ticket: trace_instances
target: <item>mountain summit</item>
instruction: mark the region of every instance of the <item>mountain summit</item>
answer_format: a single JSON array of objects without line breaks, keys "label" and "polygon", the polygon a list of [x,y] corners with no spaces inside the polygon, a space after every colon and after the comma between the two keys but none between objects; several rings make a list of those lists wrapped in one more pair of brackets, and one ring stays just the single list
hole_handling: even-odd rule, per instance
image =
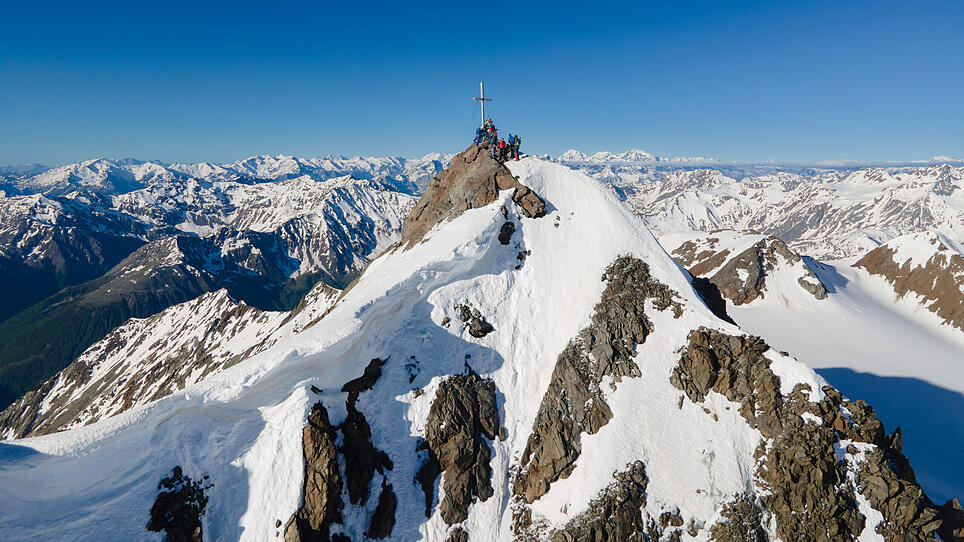
[{"label": "mountain summit", "polygon": [[889,433],[868,404],[849,401],[806,366],[714,315],[688,273],[675,263],[642,222],[597,181],[563,166],[533,158],[501,164],[474,145],[453,159],[451,166],[434,178],[402,228],[405,248],[385,251],[334,303],[328,297],[320,319],[236,364],[158,400],[79,428],[0,444],[0,527],[5,539],[156,539],[163,530],[171,540],[429,540],[442,542],[508,540],[592,541],[597,540],[922,540],[954,540],[960,508],[935,506],[917,485],[898,429]]}]

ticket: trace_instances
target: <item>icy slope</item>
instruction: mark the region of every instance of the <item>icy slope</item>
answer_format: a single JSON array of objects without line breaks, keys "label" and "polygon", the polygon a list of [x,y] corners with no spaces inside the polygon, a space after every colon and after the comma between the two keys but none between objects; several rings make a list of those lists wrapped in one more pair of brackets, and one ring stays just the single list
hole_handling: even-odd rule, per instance
[{"label": "icy slope", "polygon": [[[343,502],[340,519],[322,526],[361,541],[387,490],[395,496],[390,540],[445,540],[461,528],[471,540],[511,540],[517,537],[586,536],[593,528],[640,537],[644,531],[686,540],[706,540],[717,530],[739,523],[732,511],[743,494],[759,521],[754,530],[774,536],[825,528],[873,539],[887,495],[855,493],[849,481],[861,468],[857,455],[881,469],[867,474],[871,480],[895,478],[883,458],[894,450],[873,416],[854,404],[851,413],[809,368],[755,340],[738,338],[739,330],[714,318],[691,287],[688,278],[635,216],[594,180],[562,166],[529,159],[509,165],[513,175],[547,202],[549,215],[535,220],[521,217],[508,189],[488,206],[471,209],[429,231],[422,242],[381,255],[317,324],[226,370],[160,400],[90,425],[53,435],[0,443],[0,532],[4,539],[77,538],[160,539],[144,530],[159,482],[177,465],[193,480],[203,480],[209,501],[201,522],[207,540],[297,540],[288,528],[298,508],[318,505],[319,491]],[[438,398],[452,399],[452,382],[491,380],[499,427],[488,436],[472,435],[474,485],[462,486],[449,480],[459,469],[444,452],[435,456],[445,468],[445,483],[428,478],[428,502],[416,480],[441,438],[469,430],[432,406]],[[532,477],[542,456],[533,443],[537,433],[550,440],[568,431],[570,464],[533,492],[518,493],[520,472]],[[885,526],[932,531],[933,509],[907,484]],[[307,480],[302,437],[334,435],[324,472],[345,472],[347,491],[331,477],[319,488],[317,475]],[[587,382],[566,380],[566,352],[581,352],[575,371],[589,371],[592,400],[567,413],[543,408]],[[385,453],[390,464],[359,483],[351,451],[336,451],[335,445]],[[614,525],[596,513],[616,484],[635,484]],[[706,385],[698,361],[719,348],[718,383]],[[789,511],[800,499],[827,498],[798,521]],[[318,402],[331,422],[303,430],[307,413]],[[791,484],[797,470],[825,473],[827,484]],[[385,362],[368,384],[355,383],[374,357]],[[793,435],[818,435],[823,447],[801,449]],[[599,414],[589,428],[571,418],[578,410]],[[472,318],[484,318],[494,329],[480,335],[473,332]],[[464,520],[445,514],[464,503]],[[594,342],[630,333],[633,341]],[[765,471],[757,469],[760,452],[771,462]],[[372,496],[366,500],[351,495],[361,487]],[[795,463],[797,457],[816,458],[811,466]],[[832,438],[831,423],[843,433]]]}]

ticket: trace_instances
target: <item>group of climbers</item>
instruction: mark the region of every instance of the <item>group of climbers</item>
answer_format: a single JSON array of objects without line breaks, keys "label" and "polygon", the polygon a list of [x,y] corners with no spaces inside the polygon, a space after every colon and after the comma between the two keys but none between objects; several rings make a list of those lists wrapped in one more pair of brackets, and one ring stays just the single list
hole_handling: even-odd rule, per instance
[{"label": "group of climbers", "polygon": [[488,141],[492,153],[492,157],[500,161],[504,161],[512,159],[519,160],[519,151],[521,144],[521,136],[509,134],[507,140],[499,137],[497,130],[491,118],[487,118],[481,127],[477,128],[474,143],[481,144]]}]

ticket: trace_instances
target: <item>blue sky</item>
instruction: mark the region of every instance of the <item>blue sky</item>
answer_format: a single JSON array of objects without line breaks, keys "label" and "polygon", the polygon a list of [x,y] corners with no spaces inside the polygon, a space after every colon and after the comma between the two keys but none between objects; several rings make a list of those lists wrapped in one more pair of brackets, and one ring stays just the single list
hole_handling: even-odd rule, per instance
[{"label": "blue sky", "polygon": [[159,3],[6,2],[0,9],[0,164],[40,163],[55,164],[102,156],[183,161],[231,161],[255,154],[420,156],[431,151],[455,152],[468,144],[479,115],[472,98],[482,78],[492,98],[491,114],[504,131],[522,133],[529,152],[558,154],[567,149],[621,151],[635,146],[662,156],[710,156],[728,161],[911,160],[939,155],[964,156],[964,2],[674,2],[580,3],[494,2],[482,11],[473,3],[250,2],[208,3],[172,2]]}]

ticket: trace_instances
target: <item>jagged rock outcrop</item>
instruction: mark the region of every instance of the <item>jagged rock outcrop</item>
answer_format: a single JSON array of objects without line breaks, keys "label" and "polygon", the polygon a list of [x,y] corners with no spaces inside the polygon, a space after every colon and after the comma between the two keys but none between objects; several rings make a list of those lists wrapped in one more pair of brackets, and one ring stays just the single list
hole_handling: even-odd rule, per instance
[{"label": "jagged rock outcrop", "polygon": [[594,434],[611,419],[612,413],[603,396],[599,386],[606,375],[618,383],[622,377],[637,377],[640,373],[632,359],[637,345],[643,343],[653,327],[644,312],[646,301],[652,300],[657,310],[672,308],[676,317],[682,315],[682,307],[676,299],[678,294],[665,285],[653,279],[645,262],[630,256],[622,256],[608,267],[602,278],[607,284],[592,317],[591,324],[570,341],[557,360],[549,385],[533,425],[533,430],[521,460],[522,469],[514,481],[514,492],[530,504],[547,491],[551,483],[570,474],[581,451],[581,433]]},{"label": "jagged rock outcrop", "polygon": [[450,532],[446,542],[468,542],[468,534],[465,530],[460,527],[456,527]]},{"label": "jagged rock outcrop", "polygon": [[449,166],[430,181],[421,198],[403,223],[401,242],[402,246],[411,246],[421,241],[436,224],[455,218],[467,210],[485,206],[496,200],[500,190],[515,189],[512,199],[519,207],[524,216],[535,219],[546,214],[545,202],[534,192],[520,183],[503,164],[493,158],[483,145],[472,144],[469,148],[453,157]]},{"label": "jagged rock outcrop", "polygon": [[174,466],[171,476],[165,477],[158,485],[158,489],[162,490],[157,496],[150,512],[150,519],[146,526],[149,531],[157,532],[164,531],[168,542],[203,542],[203,532],[200,518],[204,514],[208,499],[204,492],[210,485],[205,486],[203,480],[194,480],[183,474],[181,466]]},{"label": "jagged rock outcrop", "polygon": [[365,534],[368,538],[377,539],[386,538],[391,535],[395,522],[395,514],[398,501],[391,484],[383,483],[378,503],[373,513],[367,530]]},{"label": "jagged rock outcrop", "polygon": [[[572,520],[564,527],[552,533],[549,539],[554,542],[645,541],[644,532],[659,529],[654,525],[649,527],[644,520],[641,511],[646,504],[646,489],[648,481],[643,463],[637,461],[624,471],[613,474],[615,481],[607,487],[589,503],[588,509]],[[659,539],[650,537],[650,541]]]},{"label": "jagged rock outcrop", "polygon": [[[741,405],[738,412],[766,438],[757,451],[761,463],[756,475],[763,490],[758,500],[775,521],[778,535],[782,540],[810,540],[819,541],[854,540],[865,528],[865,518],[857,511],[856,492],[862,494],[885,518],[875,529],[888,541],[932,540],[939,525],[939,512],[918,486],[906,458],[900,452],[900,430],[888,436],[871,408],[862,401],[848,402],[833,387],[823,387],[824,397],[818,402],[810,402],[808,386],[798,383],[788,395],[782,394],[779,379],[770,368],[770,361],[764,354],[769,348],[761,339],[749,336],[732,336],[702,327],[693,331],[669,380],[695,402],[700,402],[712,390]],[[850,444],[846,453],[859,458],[853,467],[839,460],[837,448],[851,442],[864,443],[873,447],[860,453]],[[804,414],[820,419],[820,423],[807,423]]]},{"label": "jagged rock outcrop", "polygon": [[394,466],[387,454],[376,448],[371,441],[371,429],[364,415],[357,410],[355,402],[350,399],[347,403],[348,414],[345,421],[339,427],[343,435],[343,443],[339,450],[343,454],[345,465],[345,475],[350,503],[357,504],[367,502],[369,495],[371,482],[376,471],[384,475],[386,469],[391,470]]},{"label": "jagged rock outcrop", "polygon": [[[936,233],[921,233],[898,238],[869,252],[853,265],[871,274],[880,276],[893,285],[895,293],[899,296],[910,294],[921,297],[921,303],[929,310],[944,319],[945,323],[964,330],[964,256],[948,247]],[[913,252],[924,253],[926,257],[913,258],[899,254],[904,245],[909,245]]]},{"label": "jagged rock outcrop", "polygon": [[495,384],[491,379],[484,379],[470,370],[466,375],[455,375],[442,382],[431,405],[426,427],[425,442],[419,447],[427,451],[428,458],[419,471],[418,476],[426,495],[426,516],[430,515],[433,498],[434,481],[440,472],[444,472],[442,488],[445,495],[439,506],[442,519],[451,526],[468,518],[468,508],[475,497],[484,502],[494,494],[491,484],[490,448],[483,438],[494,440],[500,433]]},{"label": "jagged rock outcrop", "polygon": [[710,527],[711,539],[718,542],[768,542],[768,537],[765,525],[765,512],[757,503],[746,496],[742,495],[724,505],[721,514],[722,520]]},{"label": "jagged rock outcrop", "polygon": [[489,323],[481,313],[476,309],[464,304],[456,305],[459,320],[464,323],[468,330],[470,335],[476,338],[481,338],[494,330],[493,326]]},{"label": "jagged rock outcrop", "polygon": [[343,502],[341,498],[342,478],[337,460],[336,437],[336,428],[330,423],[327,411],[321,403],[315,403],[308,416],[307,424],[303,432],[304,476],[302,505],[285,524],[284,533],[284,542],[293,542],[326,541],[331,540],[331,526],[342,521]]},{"label": "jagged rock outcrop", "polygon": [[950,500],[941,507],[940,512],[942,523],[938,530],[938,533],[943,541],[960,542],[964,542],[964,512],[959,501],[955,498]]}]

